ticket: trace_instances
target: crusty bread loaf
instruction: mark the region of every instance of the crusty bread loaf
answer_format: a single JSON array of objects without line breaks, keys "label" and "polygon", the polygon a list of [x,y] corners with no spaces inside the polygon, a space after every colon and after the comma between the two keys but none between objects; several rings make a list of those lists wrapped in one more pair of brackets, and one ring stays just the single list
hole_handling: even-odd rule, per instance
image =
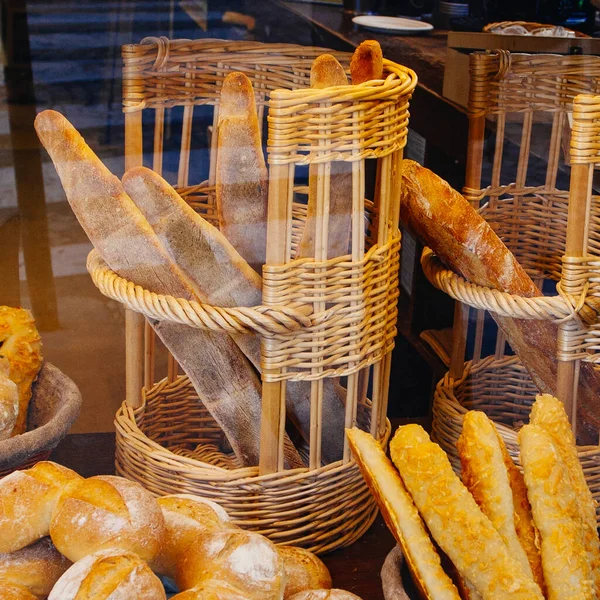
[{"label": "crusty bread loaf", "polygon": [[25,587],[17,584],[7,582],[0,580],[0,597],[3,600],[40,600],[35,596]]},{"label": "crusty bread loaf", "polygon": [[224,509],[212,501],[193,495],[178,494],[161,497],[157,499],[165,521],[165,532],[160,552],[155,558],[152,564],[153,571],[175,578],[177,562],[199,535],[208,531],[235,527]]},{"label": "crusty bread loaf", "polygon": [[224,235],[253,269],[260,273],[265,262],[268,189],[268,176],[261,144],[261,135],[251,82],[243,73],[233,72],[226,77],[221,90],[219,107],[216,176],[216,199],[220,228]]},{"label": "crusty bread loaf", "polygon": [[0,480],[0,553],[7,553],[19,550],[48,535],[52,513],[61,494],[68,490],[68,486],[82,479],[77,473],[63,466],[50,462],[40,462],[27,471],[16,471]]},{"label": "crusty bread loaf", "polygon": [[537,425],[528,424],[522,427],[519,433],[520,455],[534,519],[541,536],[541,553],[548,600],[563,600],[569,598],[581,600],[589,600],[596,598],[590,564],[584,544],[582,521],[579,502],[566,466],[550,434]]},{"label": "crusty bread loaf", "polygon": [[383,56],[380,44],[375,40],[364,40],[356,49],[353,54],[350,65],[352,85],[356,85],[371,80],[383,79]]},{"label": "crusty bread loaf", "polygon": [[[68,121],[55,111],[45,111],[37,116],[35,123],[37,134],[52,158],[73,211],[90,239],[110,268],[123,277],[157,293],[169,294],[191,300],[199,300],[198,295],[179,267],[173,263],[147,221],[124,190],[120,180],[111,174]],[[232,339],[226,334],[215,334],[163,321],[151,323],[155,330],[189,377],[203,402],[224,432],[241,465],[258,465],[261,409],[261,385],[256,373]]]},{"label": "crusty bread loaf", "polygon": [[[71,562],[57,551],[49,538],[43,538],[37,542],[20,550],[10,553],[0,554],[0,581],[25,586],[33,595],[46,598],[55,584],[67,569],[71,566]],[[0,593],[0,598],[4,597]]]},{"label": "crusty bread loaf", "polygon": [[8,439],[12,434],[16,423],[19,410],[19,393],[17,385],[9,378],[10,368],[8,359],[4,358],[0,358],[0,440]]},{"label": "crusty bread loaf", "polygon": [[300,592],[290,597],[290,600],[361,600],[361,598],[347,591],[339,589],[325,589],[323,590],[309,590]]},{"label": "crusty bread loaf", "polygon": [[285,583],[284,600],[298,592],[305,590],[316,589],[330,589],[332,586],[332,581],[330,573],[324,563],[313,553],[303,548],[291,546],[279,546],[278,551],[283,560],[285,573]]},{"label": "crusty bread loaf", "polygon": [[431,441],[427,433],[418,425],[413,424],[399,427],[390,445],[391,456],[414,502],[434,539],[460,572],[482,597],[497,600],[544,599],[540,588],[512,556],[500,535],[482,512],[469,492],[454,472],[446,454],[439,446]]},{"label": "crusty bread loaf", "polygon": [[259,597],[265,600],[282,600],[284,591],[285,579],[283,561],[273,543],[261,535],[240,530],[217,530],[200,535],[178,563],[176,581],[181,590],[197,587],[208,581],[220,581],[225,582],[244,593],[250,598]]},{"label": "crusty bread loaf", "polygon": [[50,527],[50,535],[54,544],[60,552],[74,562],[97,551],[107,549],[117,549],[138,554],[143,560],[152,561],[159,551],[163,539],[165,526],[163,515],[155,498],[139,484],[121,477],[109,476],[95,476],[72,485],[67,493],[60,498],[54,510]]},{"label": "crusty bread loaf", "polygon": [[586,480],[578,454],[572,429],[563,404],[551,395],[546,394],[537,397],[530,414],[530,422],[544,430],[552,439],[569,475],[572,487],[577,499],[577,505],[582,518],[584,545],[592,571],[596,593],[600,598],[600,545],[597,528],[596,517],[596,504]]},{"label": "crusty bread loaf", "polygon": [[450,577],[443,570],[440,557],[432,542],[415,505],[402,480],[379,444],[371,435],[356,428],[346,431],[351,450],[365,480],[377,501],[385,521],[400,547],[416,584],[424,598],[439,600],[459,600],[460,596]]},{"label": "crusty bread loaf", "polygon": [[[542,295],[531,279],[488,224],[457,191],[453,190],[445,181],[427,169],[410,160],[403,160],[402,165],[402,219],[426,245],[430,246],[442,261],[453,271],[475,284],[526,297]],[[556,392],[557,362],[557,326],[550,321],[514,319],[491,314],[505,334],[512,348],[519,356],[540,392]],[[578,429],[582,443],[586,441],[597,443],[600,426],[600,374],[587,363],[581,363],[578,396]]]},{"label": "crusty bread loaf", "polygon": [[10,366],[9,378],[17,384],[19,395],[19,409],[16,422],[13,428],[12,435],[22,434],[26,431],[28,408],[32,392],[32,386],[37,377],[42,364],[41,341],[32,315],[27,309],[0,306],[0,359],[7,358]]},{"label": "crusty bread loaf", "polygon": [[515,558],[526,573],[533,577],[533,572],[524,548],[517,534],[516,527],[517,515],[508,473],[504,460],[504,455],[501,446],[502,442],[492,421],[482,411],[468,411],[464,417],[462,431],[457,443],[462,469],[462,480],[483,512],[490,520],[507,546],[511,554]]},{"label": "crusty bread loaf", "polygon": [[136,554],[114,550],[103,550],[87,556],[72,566],[58,581],[47,600],[165,600],[166,596],[163,585],[150,569]]}]

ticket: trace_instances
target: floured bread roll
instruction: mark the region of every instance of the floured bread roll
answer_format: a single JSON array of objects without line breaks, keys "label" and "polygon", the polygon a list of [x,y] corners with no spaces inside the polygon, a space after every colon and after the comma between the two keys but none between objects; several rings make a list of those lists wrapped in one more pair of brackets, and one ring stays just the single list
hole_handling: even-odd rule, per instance
[{"label": "floured bread roll", "polygon": [[70,566],[71,562],[57,551],[49,538],[45,538],[32,545],[12,553],[0,554],[0,581],[24,586],[36,596],[47,597],[57,581]]},{"label": "floured bread roll", "polygon": [[261,535],[240,530],[218,530],[203,534],[195,541],[178,563],[176,581],[180,589],[189,589],[211,582],[225,582],[248,598],[267,600],[282,600],[285,586],[285,578],[283,561],[273,543]]},{"label": "floured bread roll", "polygon": [[0,597],[3,600],[38,600],[38,598],[30,592],[27,588],[17,584],[10,583],[0,580]]},{"label": "floured bread roll", "polygon": [[26,471],[15,471],[0,480],[0,553],[14,552],[31,544],[41,538],[48,535],[52,512],[61,494],[68,489],[69,485],[83,480],[78,474],[67,468],[49,461],[42,461]]},{"label": "floured bread roll", "polygon": [[165,533],[161,549],[151,565],[154,571],[174,578],[176,574],[176,566],[179,559],[200,534],[219,529],[235,527],[224,509],[214,502],[197,496],[181,494],[161,497],[157,499],[165,521]]},{"label": "floured bread roll", "polygon": [[10,366],[7,358],[0,358],[0,440],[4,440],[10,438],[15,426],[19,409],[19,395],[17,385],[9,378]]},{"label": "floured bread roll", "polygon": [[283,560],[286,580],[284,595],[286,599],[298,592],[306,590],[317,589],[330,589],[332,586],[332,581],[330,573],[324,563],[314,554],[302,548],[290,546],[278,546],[278,551]]},{"label": "floured bread roll", "polygon": [[309,590],[298,593],[290,597],[290,600],[361,600],[361,598],[347,591],[338,589],[325,589],[323,590]]},{"label": "floured bread roll", "polygon": [[58,581],[47,599],[50,600],[165,600],[166,596],[163,585],[147,565],[136,555],[130,552],[122,552],[118,550],[103,550],[87,556],[69,568]]},{"label": "floured bread roll", "polygon": [[256,600],[265,597],[259,594],[250,596],[245,593],[241,592],[226,582],[210,581],[199,586],[176,595],[171,598],[171,600]]},{"label": "floured bread roll", "polygon": [[50,527],[50,537],[59,551],[71,560],[75,562],[94,552],[108,548],[134,552],[144,560],[152,561],[158,552],[163,539],[165,527],[163,515],[155,498],[139,484],[120,477],[110,476],[96,476],[81,481],[71,487],[68,494],[63,495],[57,504],[52,516]]}]

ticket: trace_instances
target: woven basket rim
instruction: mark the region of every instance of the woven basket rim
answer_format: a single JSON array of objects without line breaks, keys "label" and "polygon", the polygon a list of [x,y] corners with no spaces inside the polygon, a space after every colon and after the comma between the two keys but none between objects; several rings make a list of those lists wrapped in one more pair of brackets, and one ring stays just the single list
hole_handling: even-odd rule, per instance
[{"label": "woven basket rim", "polygon": [[[545,23],[547,24],[542,23],[525,21],[500,21],[487,24],[483,29],[483,32],[490,33],[495,33],[490,30],[496,28],[500,28],[504,29],[511,26],[518,25],[522,26],[530,32],[540,29],[554,28],[556,25]],[[590,38],[591,36],[564,26],[565,31],[573,32],[577,38]]]}]

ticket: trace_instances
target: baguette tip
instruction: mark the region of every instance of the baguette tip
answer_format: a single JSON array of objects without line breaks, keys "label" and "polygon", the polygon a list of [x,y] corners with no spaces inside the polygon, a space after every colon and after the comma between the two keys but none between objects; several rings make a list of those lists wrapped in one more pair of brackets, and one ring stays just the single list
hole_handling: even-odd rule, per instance
[{"label": "baguette tip", "polygon": [[224,80],[220,96],[219,120],[230,117],[245,117],[250,113],[256,113],[254,91],[250,79],[244,74],[240,72],[232,72]]}]

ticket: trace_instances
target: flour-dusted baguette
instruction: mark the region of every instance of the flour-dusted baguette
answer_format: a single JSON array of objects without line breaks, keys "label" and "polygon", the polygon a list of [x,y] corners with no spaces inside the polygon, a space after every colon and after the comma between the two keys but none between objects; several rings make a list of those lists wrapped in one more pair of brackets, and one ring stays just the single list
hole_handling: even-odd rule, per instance
[{"label": "flour-dusted baguette", "polygon": [[591,600],[596,598],[590,564],[584,544],[582,521],[578,496],[575,491],[567,468],[550,434],[537,425],[524,425],[519,434],[521,462],[536,525],[540,533],[542,561],[549,600]]},{"label": "flour-dusted baguette", "polygon": [[[464,416],[462,432],[457,442],[462,468],[462,480],[483,512],[490,520],[503,539],[513,557],[518,561],[525,572],[533,576],[533,569],[542,564],[538,552],[532,565],[517,531],[517,524],[521,516],[516,507],[523,499],[515,496],[504,457],[504,444],[491,420],[482,411],[470,411]],[[535,577],[539,585],[543,584],[543,577]],[[531,512],[528,516],[529,525],[533,528]]]},{"label": "flour-dusted baguette", "polygon": [[225,236],[252,268],[261,274],[266,255],[266,232],[267,220],[268,176],[261,144],[261,135],[251,82],[243,73],[235,72],[226,77],[221,90],[218,120],[218,134],[216,176],[216,198],[220,227]]},{"label": "flour-dusted baguette", "polygon": [[[475,284],[526,297],[542,295],[531,279],[489,225],[458,192],[451,188],[448,183],[427,169],[412,161],[404,160],[402,164],[402,218],[424,243],[429,246],[450,269]],[[548,321],[514,319],[491,314],[505,334],[512,348],[518,355],[540,391],[552,393],[556,391],[557,365],[557,325]],[[582,363],[578,394],[578,430],[582,435],[586,432],[596,440],[600,424],[600,374],[587,363]]]},{"label": "flour-dusted baguette", "polygon": [[364,40],[356,49],[352,57],[350,67],[352,83],[354,85],[360,84],[370,80],[383,79],[383,56],[380,44],[375,40]]},{"label": "flour-dusted baguette", "polygon": [[[88,146],[80,135],[62,115],[53,111],[45,111],[37,116],[35,124],[38,135],[52,158],[71,206],[81,225],[110,268],[123,277],[153,291],[193,300],[199,299],[199,293],[187,279],[182,271],[170,258],[145,218],[124,190],[120,180],[110,173]],[[238,347],[228,335],[211,333],[163,321],[152,323],[155,330],[189,377],[205,405],[225,433],[236,455],[243,465],[258,465],[261,409],[261,387],[257,375]]]},{"label": "flour-dusted baguette", "polygon": [[380,445],[373,437],[357,428],[346,431],[351,450],[364,478],[377,501],[385,521],[399,545],[411,571],[415,582],[424,597],[431,600],[459,600],[460,596],[450,577],[443,570],[440,557],[433,544],[412,499],[399,475],[385,454]]},{"label": "flour-dusted baguette", "polygon": [[[201,298],[210,304],[224,307],[260,305],[262,295],[262,279],[237,252],[223,235],[193,210],[163,178],[149,169],[135,168],[125,174],[123,181],[126,191],[143,213],[173,260],[182,270],[194,286]],[[345,411],[342,397],[331,380],[327,379],[324,384],[322,456],[327,464],[341,459],[343,452],[343,429],[345,421]],[[288,382],[287,405],[287,414],[306,441],[310,439],[310,384],[306,382]],[[260,369],[260,338],[256,335],[248,334],[235,337],[237,344],[256,367]],[[289,456],[290,464],[298,461]]]},{"label": "flour-dusted baguette", "polygon": [[490,521],[482,512],[469,492],[454,472],[446,454],[438,445],[432,442],[421,426],[412,424],[398,429],[390,445],[392,459],[399,471],[403,481],[434,539],[460,572],[484,599],[507,600],[521,598],[525,600],[544,599],[540,588],[513,557],[503,540]]},{"label": "flour-dusted baguette", "polygon": [[596,517],[596,504],[586,480],[579,458],[574,436],[564,406],[559,400],[547,394],[537,397],[530,414],[530,422],[544,430],[551,437],[568,473],[571,482],[572,488],[576,495],[578,508],[582,518],[584,546],[588,555],[588,560],[591,566],[596,593],[600,598],[600,545],[597,528]]}]

